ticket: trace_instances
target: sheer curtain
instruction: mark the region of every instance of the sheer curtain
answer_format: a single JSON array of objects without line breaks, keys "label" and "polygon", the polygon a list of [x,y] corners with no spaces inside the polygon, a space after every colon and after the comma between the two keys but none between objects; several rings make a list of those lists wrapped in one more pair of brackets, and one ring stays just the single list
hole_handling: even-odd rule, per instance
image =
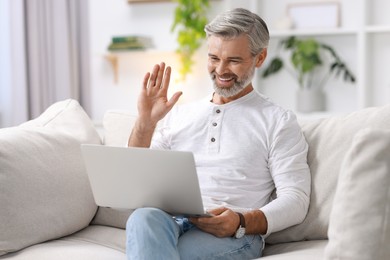
[{"label": "sheer curtain", "polygon": [[30,118],[34,118],[40,114],[49,106],[54,102],[68,98],[73,98],[78,100],[88,113],[90,108],[89,93],[89,63],[88,20],[88,1],[72,0],[24,0],[26,44],[26,52],[27,60],[26,65],[27,77],[28,113]]}]

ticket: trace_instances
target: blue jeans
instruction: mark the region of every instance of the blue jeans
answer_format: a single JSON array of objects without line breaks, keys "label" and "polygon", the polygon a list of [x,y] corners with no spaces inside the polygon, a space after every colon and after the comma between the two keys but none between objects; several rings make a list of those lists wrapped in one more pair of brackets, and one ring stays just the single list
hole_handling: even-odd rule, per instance
[{"label": "blue jeans", "polygon": [[172,216],[161,210],[153,208],[140,208],[133,212],[127,222],[126,233],[126,253],[128,259],[147,259],[151,260],[160,259],[164,260],[185,259],[251,259],[260,257],[262,252],[264,241],[260,235],[247,235],[240,239],[230,237],[222,238],[218,238],[200,230],[193,225],[185,218],[178,217],[174,218]]}]

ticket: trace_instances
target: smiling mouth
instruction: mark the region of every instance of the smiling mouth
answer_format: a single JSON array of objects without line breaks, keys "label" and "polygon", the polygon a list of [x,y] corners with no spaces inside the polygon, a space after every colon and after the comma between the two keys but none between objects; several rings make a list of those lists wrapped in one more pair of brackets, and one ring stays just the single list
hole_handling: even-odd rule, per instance
[{"label": "smiling mouth", "polygon": [[222,82],[228,82],[235,79],[233,78],[235,77],[228,77],[230,78],[222,77],[218,77],[218,80]]},{"label": "smiling mouth", "polygon": [[215,73],[214,73],[212,78],[215,80],[217,79],[220,83],[228,83],[232,81],[235,81],[236,77],[235,75],[230,74],[218,75]]}]

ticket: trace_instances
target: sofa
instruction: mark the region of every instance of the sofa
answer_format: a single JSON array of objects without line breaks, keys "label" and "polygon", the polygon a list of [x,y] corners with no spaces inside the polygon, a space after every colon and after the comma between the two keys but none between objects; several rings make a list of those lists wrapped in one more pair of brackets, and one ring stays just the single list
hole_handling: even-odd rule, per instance
[{"label": "sofa", "polygon": [[[38,117],[18,126],[0,129],[0,259],[60,259],[125,259],[125,223],[132,211],[99,207],[95,204],[81,155],[80,144],[86,143],[119,146],[125,146],[134,121],[134,116],[126,110],[108,110],[104,116],[102,129],[97,128],[77,101],[69,99],[54,104]],[[344,115],[302,122],[302,129],[309,145],[308,160],[312,176],[312,190],[309,211],[303,223],[267,236],[263,258],[269,260],[290,259],[390,259],[390,105],[363,109]]]}]

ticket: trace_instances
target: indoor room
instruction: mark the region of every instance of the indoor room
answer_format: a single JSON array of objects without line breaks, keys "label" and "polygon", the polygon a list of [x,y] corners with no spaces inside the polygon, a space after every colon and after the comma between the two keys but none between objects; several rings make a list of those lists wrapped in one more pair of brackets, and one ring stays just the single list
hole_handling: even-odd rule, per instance
[{"label": "indoor room", "polygon": [[[390,260],[390,80],[389,66],[390,60],[390,1],[382,0],[71,0],[0,0],[0,259],[217,259],[371,259]],[[207,253],[223,249],[223,256],[219,258]],[[176,173],[176,177],[164,177],[160,172]],[[197,203],[197,211],[193,210],[192,203]],[[135,185],[137,177],[145,178]],[[153,174],[146,177],[146,169]],[[186,209],[175,209],[181,204]]]}]

